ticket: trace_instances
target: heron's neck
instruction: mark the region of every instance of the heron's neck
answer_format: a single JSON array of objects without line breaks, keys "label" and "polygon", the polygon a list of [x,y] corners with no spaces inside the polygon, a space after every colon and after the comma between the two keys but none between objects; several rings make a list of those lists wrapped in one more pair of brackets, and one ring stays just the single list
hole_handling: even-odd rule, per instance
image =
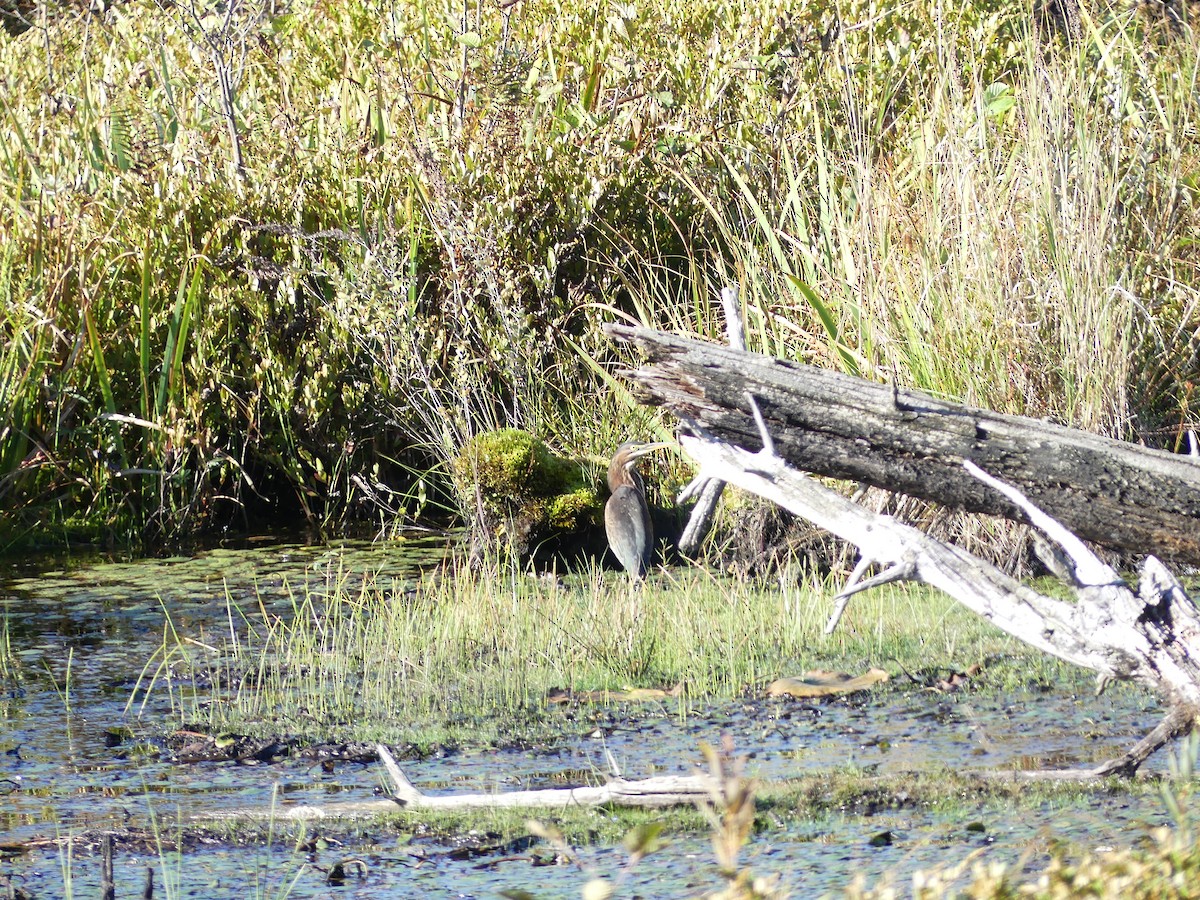
[{"label": "heron's neck", "polygon": [[610,465],[608,472],[608,484],[610,491],[614,492],[621,487],[633,487],[638,490],[644,492],[644,486],[639,473],[630,466]]}]

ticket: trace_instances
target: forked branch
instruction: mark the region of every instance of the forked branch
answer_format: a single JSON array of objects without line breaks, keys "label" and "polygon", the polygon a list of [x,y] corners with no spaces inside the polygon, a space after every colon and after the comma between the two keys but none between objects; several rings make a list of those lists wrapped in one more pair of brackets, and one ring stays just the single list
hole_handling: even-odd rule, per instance
[{"label": "forked branch", "polygon": [[[1070,603],[1041,594],[960,548],[942,542],[888,516],[877,515],[797,471],[772,452],[768,441],[757,454],[710,438],[685,422],[680,445],[699,465],[703,477],[720,479],[771,501],[857,546],[862,556],[848,585],[838,596],[830,631],[852,594],[889,581],[910,580],[937,587],[1010,634],[1043,651],[1096,672],[1102,682],[1130,678],[1153,688],[1163,696],[1169,710],[1164,722],[1126,754],[1095,769],[1037,775],[1082,778],[1132,773],[1153,751],[1193,726],[1200,703],[1200,617],[1181,585],[1155,557],[1147,559],[1136,591],[1067,529],[1037,508],[1019,491],[996,480],[970,462],[963,463],[970,473],[1015,503],[1048,538],[1060,547],[1072,573],[1077,602]],[[859,581],[869,564],[884,569],[879,575]]]}]

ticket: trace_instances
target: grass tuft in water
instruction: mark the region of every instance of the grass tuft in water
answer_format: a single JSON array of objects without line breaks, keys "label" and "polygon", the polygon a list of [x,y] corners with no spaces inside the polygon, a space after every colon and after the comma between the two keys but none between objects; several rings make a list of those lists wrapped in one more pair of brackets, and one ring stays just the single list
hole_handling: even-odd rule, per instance
[{"label": "grass tuft in water", "polygon": [[941,667],[961,670],[987,660],[990,683],[1002,688],[1061,678],[1060,664],[1035,654],[940,594],[918,587],[891,586],[855,598],[835,635],[822,635],[833,590],[828,584],[785,578],[781,586],[753,584],[688,569],[661,574],[642,590],[597,569],[565,578],[537,578],[500,566],[482,573],[451,565],[413,583],[370,575],[337,575],[292,587],[290,608],[280,613],[261,602],[246,609],[230,599],[226,634],[190,634],[169,625],[163,648],[142,679],[169,689],[176,714],[190,726],[249,735],[291,734],[315,740],[385,741],[399,744],[484,746],[561,733],[562,722],[549,693],[659,688],[673,693],[648,702],[666,704],[682,716],[700,702],[759,693],[773,679],[818,668],[861,671],[875,664],[898,674]]}]

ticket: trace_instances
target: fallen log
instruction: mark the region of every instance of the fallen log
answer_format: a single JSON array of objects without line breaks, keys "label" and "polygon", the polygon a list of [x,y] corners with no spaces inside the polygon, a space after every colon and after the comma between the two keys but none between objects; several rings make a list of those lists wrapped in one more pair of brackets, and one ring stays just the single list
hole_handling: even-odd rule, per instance
[{"label": "fallen log", "polygon": [[1019,506],[969,474],[961,463],[969,459],[994,477],[1020,490],[1030,501],[1083,539],[1126,552],[1152,553],[1166,560],[1200,565],[1200,461],[1072,429],[1043,420],[1001,414],[943,401],[913,391],[684,337],[635,327],[608,325],[605,332],[617,340],[635,344],[648,354],[649,365],[621,373],[632,380],[643,402],[661,406],[718,441],[757,451],[762,445],[748,397],[753,395],[769,427],[778,455],[795,468],[818,475],[855,481],[936,502],[944,506],[1029,521]]},{"label": "fallen log", "polygon": [[[1157,691],[1168,707],[1163,722],[1124,755],[1092,769],[1032,773],[1023,777],[1094,778],[1117,774],[1130,776],[1157,748],[1192,729],[1200,712],[1200,614],[1177,580],[1154,556],[1145,558],[1136,590],[1058,523],[1040,511],[1019,493],[967,462],[965,470],[987,487],[1004,492],[1060,549],[1065,573],[1077,596],[1074,604],[1044,595],[958,547],[944,543],[890,517],[876,514],[788,466],[769,446],[755,454],[695,432],[695,423],[685,422],[679,443],[700,467],[702,476],[717,478],[772,501],[860,548],[861,563],[836,601],[884,583],[910,580],[936,586],[1003,630],[1045,652],[1098,673],[1100,689],[1111,680],[1135,680]],[[883,570],[872,578],[857,580],[872,565]]]},{"label": "fallen log", "polygon": [[[1030,495],[1055,503],[1082,533],[1125,550],[1159,548],[1185,559],[1200,558],[1200,540],[1179,517],[1169,523],[1164,511],[1172,508],[1194,523],[1200,515],[1200,465],[1193,461],[1040,422],[960,407],[850,377],[647,330],[612,326],[608,333],[646,348],[652,364],[627,375],[640,385],[645,398],[668,408],[680,419],[680,445],[701,469],[695,482],[729,483],[769,500],[858,547],[861,558],[836,601],[828,630],[832,630],[851,595],[887,582],[914,581],[937,587],[1008,633],[1048,653],[1098,673],[1100,691],[1110,680],[1135,680],[1159,692],[1168,710],[1162,722],[1124,755],[1091,769],[1030,773],[1027,777],[1083,779],[1132,774],[1159,747],[1192,729],[1200,719],[1200,612],[1174,575],[1153,555],[1145,556],[1136,589]],[[1075,603],[1041,594],[959,547],[947,544],[891,517],[872,512],[797,470],[797,466],[835,477],[848,477],[962,508],[995,513],[1030,523],[1043,535],[1043,558],[1075,592]],[[1123,505],[1146,495],[1164,500],[1148,514]],[[1106,509],[1113,521],[1100,523],[1086,505]],[[1156,493],[1155,479],[1168,483]]]}]

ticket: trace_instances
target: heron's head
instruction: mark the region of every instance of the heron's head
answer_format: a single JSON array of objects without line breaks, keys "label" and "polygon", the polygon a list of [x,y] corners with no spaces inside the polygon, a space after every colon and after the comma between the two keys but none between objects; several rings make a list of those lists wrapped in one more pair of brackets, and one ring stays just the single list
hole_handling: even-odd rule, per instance
[{"label": "heron's head", "polygon": [[636,477],[634,469],[639,459],[644,456],[658,450],[673,446],[670,442],[655,442],[651,443],[627,442],[619,446],[610,463],[608,474],[609,488],[615,490],[620,484],[633,483],[640,486],[640,479],[633,481]]},{"label": "heron's head", "polygon": [[631,442],[625,442],[619,446],[613,457],[611,466],[624,469],[628,469],[635,465],[640,458],[658,450],[674,446],[669,442],[655,442],[651,443]]}]

